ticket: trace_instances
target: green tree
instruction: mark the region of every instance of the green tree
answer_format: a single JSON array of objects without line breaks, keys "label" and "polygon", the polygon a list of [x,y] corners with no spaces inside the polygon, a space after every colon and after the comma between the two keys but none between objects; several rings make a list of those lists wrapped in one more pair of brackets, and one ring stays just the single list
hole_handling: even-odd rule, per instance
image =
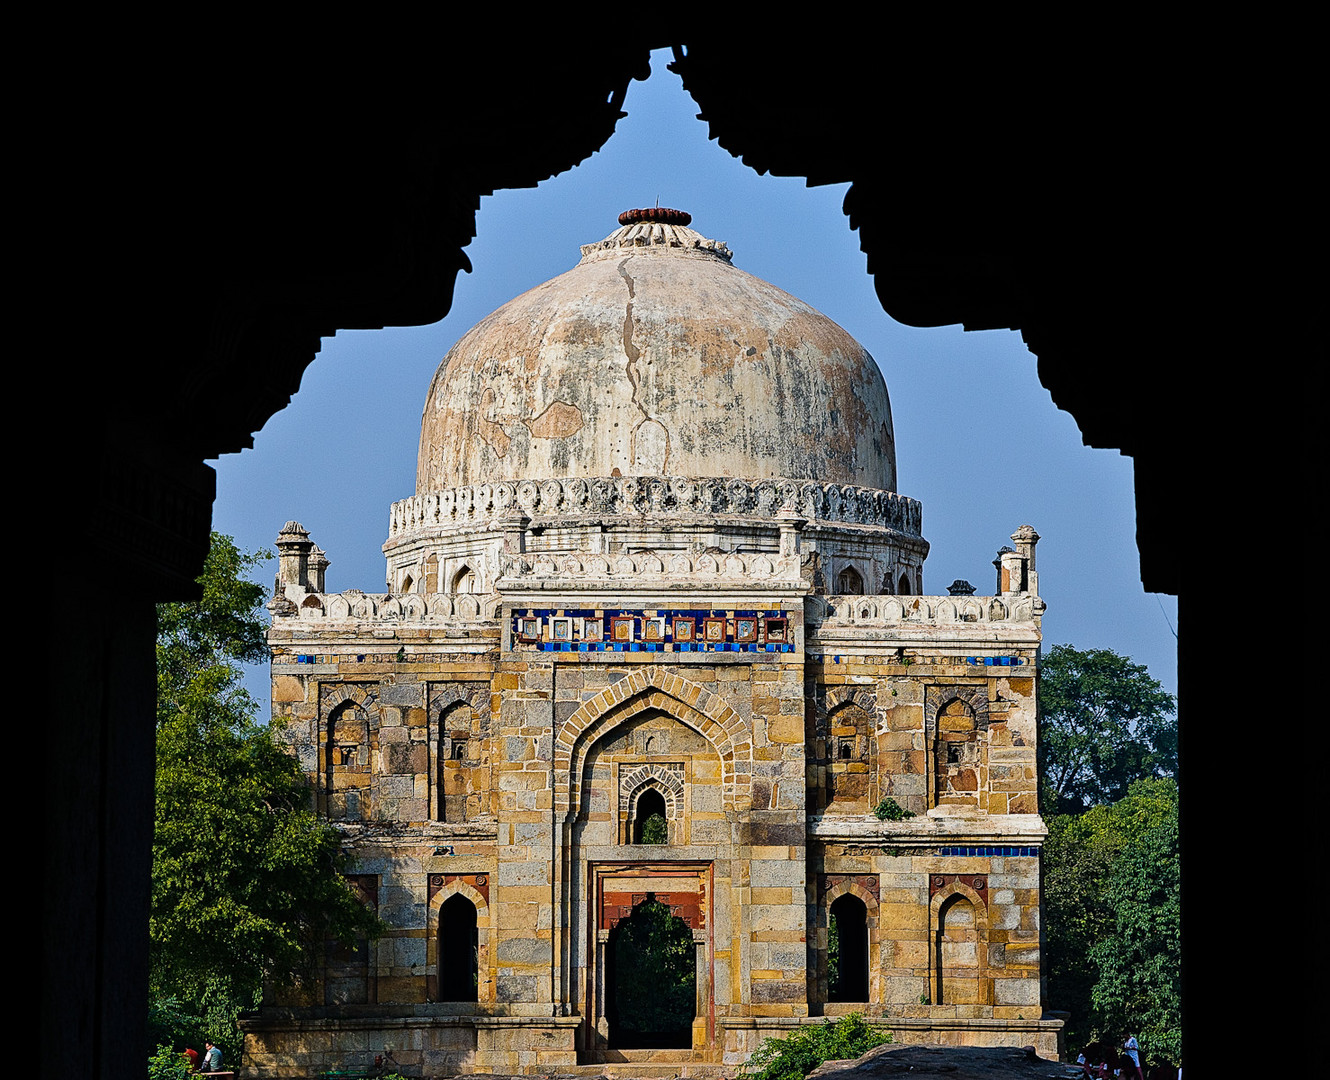
[{"label": "green tree", "polygon": [[[1175,865],[1170,872],[1167,861],[1153,865],[1162,835],[1177,838],[1177,785],[1171,778],[1137,780],[1122,800],[1077,814],[1050,817],[1044,852],[1044,907],[1049,1000],[1054,1007],[1071,1011],[1067,1032],[1068,1046],[1075,1051],[1098,1036],[1121,1037],[1127,1030],[1136,1031],[1149,1054],[1172,1054],[1174,1044],[1158,1036],[1159,1032],[1179,1033],[1178,952],[1180,925]],[[1139,975],[1161,991],[1152,997],[1137,988],[1136,959],[1148,955],[1155,975]],[[1134,902],[1132,889],[1142,890]],[[1171,983],[1162,975],[1171,971]]]},{"label": "green tree", "polygon": [[666,905],[651,897],[634,908],[631,917],[618,925],[615,943],[616,1022],[621,1031],[637,1033],[664,1033],[690,1029],[696,1008],[695,947],[691,931],[684,920],[672,914]]},{"label": "green tree", "polygon": [[641,840],[642,844],[659,845],[668,844],[668,823],[661,813],[653,813],[642,824],[642,833]]},{"label": "green tree", "polygon": [[201,578],[202,598],[198,604],[159,604],[156,806],[150,922],[151,989],[156,999],[176,999],[180,1010],[200,1015],[231,1061],[239,1053],[237,1016],[259,1004],[265,984],[290,985],[303,977],[325,936],[351,942],[357,933],[378,933],[380,924],[345,885],[338,833],[313,814],[308,785],[295,760],[276,743],[268,727],[256,723],[256,704],[243,687],[240,664],[266,658],[261,587],[244,578],[264,556],[241,553],[230,538],[216,534]]},{"label": "green tree", "polygon": [[1091,956],[1099,974],[1091,995],[1094,1011],[1104,1031],[1136,1033],[1144,1051],[1153,1059],[1164,1057],[1175,1063],[1181,1059],[1180,966],[1181,962],[1179,830],[1175,804],[1173,813],[1146,829],[1134,842],[1125,848],[1114,864],[1108,887],[1108,900],[1115,918],[1110,931],[1094,945]]},{"label": "green tree", "polygon": [[1041,661],[1040,696],[1041,722],[1041,795],[1044,812],[1077,812],[1089,806],[1121,800],[1134,780],[1177,774],[1177,732],[1174,699],[1144,666],[1107,649],[1078,650],[1069,645],[1055,645]]},{"label": "green tree", "polygon": [[800,1080],[826,1061],[856,1059],[873,1048],[893,1041],[891,1034],[870,1026],[859,1013],[851,1013],[833,1021],[829,1018],[820,1023],[801,1027],[788,1036],[767,1038],[750,1057],[743,1070],[744,1080]]}]

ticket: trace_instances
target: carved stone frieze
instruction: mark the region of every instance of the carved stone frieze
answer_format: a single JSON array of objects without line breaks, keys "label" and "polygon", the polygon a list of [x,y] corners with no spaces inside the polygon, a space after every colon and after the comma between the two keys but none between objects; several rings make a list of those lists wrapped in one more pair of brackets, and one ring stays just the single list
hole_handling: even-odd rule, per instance
[{"label": "carved stone frieze", "polygon": [[268,608],[275,622],[281,623],[286,620],[351,620],[372,622],[403,623],[443,620],[470,622],[493,619],[497,601],[494,597],[472,594],[366,594],[356,589],[341,593],[311,593],[306,595],[299,605],[269,603]]},{"label": "carved stone frieze", "polygon": [[661,579],[667,574],[695,585],[697,580],[766,580],[798,582],[799,568],[796,558],[768,553],[730,553],[720,556],[705,553],[694,556],[678,552],[658,552],[646,550],[611,556],[590,552],[569,554],[505,555],[501,560],[500,588],[528,578],[558,578],[571,582],[631,578]]},{"label": "carved stone frieze", "polygon": [[658,477],[611,477],[509,481],[443,490],[414,496],[392,504],[389,539],[423,529],[484,522],[519,510],[530,519],[573,519],[603,516],[642,516],[661,513],[767,520],[781,516],[805,518],[812,522],[845,523],[884,528],[915,538],[921,534],[921,503],[893,492],[856,486],[773,479]]}]

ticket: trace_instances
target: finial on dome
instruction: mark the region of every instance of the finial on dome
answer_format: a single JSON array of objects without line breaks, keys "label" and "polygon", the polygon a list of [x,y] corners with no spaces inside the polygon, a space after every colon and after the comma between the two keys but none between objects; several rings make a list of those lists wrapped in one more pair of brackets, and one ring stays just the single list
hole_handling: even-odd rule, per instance
[{"label": "finial on dome", "polygon": [[710,240],[689,228],[692,217],[687,211],[657,206],[625,210],[618,216],[620,227],[599,243],[580,246],[583,260],[619,257],[625,249],[646,253],[663,253],[718,258],[727,263],[732,260],[732,253],[724,242]]},{"label": "finial on dome", "polygon": [[627,210],[621,213],[618,218],[619,224],[625,226],[633,224],[654,223],[676,225],[685,227],[691,224],[692,218],[690,212],[657,206],[653,207]]}]

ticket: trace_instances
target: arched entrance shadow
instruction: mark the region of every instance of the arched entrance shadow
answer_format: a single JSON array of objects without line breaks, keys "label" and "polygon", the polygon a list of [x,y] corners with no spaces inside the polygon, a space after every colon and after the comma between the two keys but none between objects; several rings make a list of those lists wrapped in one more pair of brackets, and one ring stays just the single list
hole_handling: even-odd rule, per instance
[{"label": "arched entrance shadow", "polygon": [[607,950],[606,1013],[609,1022],[610,1046],[614,1049],[690,1049],[696,998],[695,948],[692,932],[685,920],[672,914],[668,907],[656,900],[655,893],[648,893],[646,899],[634,907],[631,917],[621,920],[610,933]]},{"label": "arched entrance shadow", "polygon": [[830,919],[835,920],[835,940],[837,948],[835,971],[829,973],[828,1000],[832,1002],[869,1002],[869,954],[868,913],[865,903],[852,893],[845,893],[833,902],[830,909]]}]

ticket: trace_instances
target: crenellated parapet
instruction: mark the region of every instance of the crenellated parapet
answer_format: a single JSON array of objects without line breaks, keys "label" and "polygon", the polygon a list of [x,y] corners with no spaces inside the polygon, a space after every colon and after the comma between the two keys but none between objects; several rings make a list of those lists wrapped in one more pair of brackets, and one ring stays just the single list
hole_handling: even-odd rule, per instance
[{"label": "crenellated parapet", "polygon": [[825,613],[817,622],[828,629],[858,626],[870,627],[903,624],[963,625],[968,624],[1037,624],[1045,607],[1044,601],[1033,593],[996,597],[964,596],[873,596],[857,595],[824,597]]},{"label": "crenellated parapet", "polygon": [[398,623],[420,623],[445,620],[463,623],[489,620],[495,617],[497,598],[468,594],[369,594],[354,589],[340,594],[308,593],[297,602],[291,601],[279,607],[270,604],[274,628],[298,622],[311,620]]},{"label": "crenellated parapet", "polygon": [[922,512],[919,501],[889,491],[858,486],[775,479],[660,477],[626,476],[515,481],[451,488],[408,497],[391,505],[389,539],[431,528],[477,524],[519,513],[532,520],[575,521],[592,518],[639,518],[654,514],[752,520],[767,523],[780,518],[801,518],[810,523],[862,525],[890,530],[914,539],[921,538]]}]

